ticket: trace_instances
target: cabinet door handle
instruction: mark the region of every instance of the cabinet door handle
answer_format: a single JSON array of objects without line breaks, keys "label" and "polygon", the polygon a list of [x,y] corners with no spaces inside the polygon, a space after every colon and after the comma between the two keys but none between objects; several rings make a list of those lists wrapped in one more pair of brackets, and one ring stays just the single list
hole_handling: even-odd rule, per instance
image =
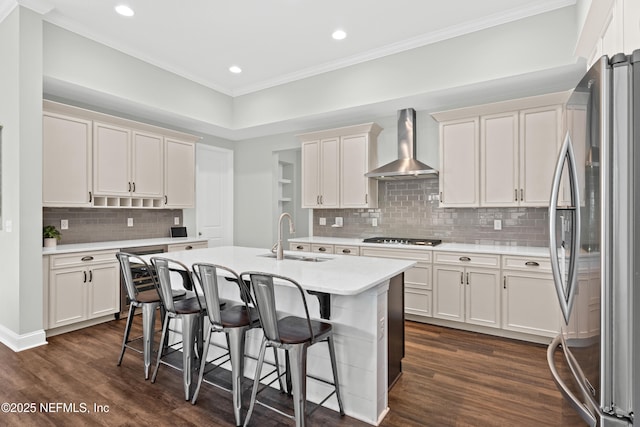
[{"label": "cabinet door handle", "polygon": [[128,190],[130,193],[132,189],[131,185],[131,182],[129,182],[128,185]]},{"label": "cabinet door handle", "polygon": [[368,194],[365,194],[365,204],[369,203],[368,202]]},{"label": "cabinet door handle", "polygon": [[165,202],[164,201],[165,205],[168,204],[168,199],[167,195],[164,196]]},{"label": "cabinet door handle", "polygon": [[464,284],[464,274],[465,273],[461,272],[461,277],[460,284]]},{"label": "cabinet door handle", "polygon": [[81,258],[81,261],[90,261],[94,260],[94,257],[92,256],[85,256]]},{"label": "cabinet door handle", "polygon": [[86,283],[87,281],[87,272],[85,271],[83,271],[84,276],[83,283]]},{"label": "cabinet door handle", "polygon": [[518,189],[514,189],[515,195],[515,200],[517,203],[518,199]]},{"label": "cabinet door handle", "polygon": [[443,192],[440,192],[440,203],[444,203],[443,194]]},{"label": "cabinet door handle", "polygon": [[92,270],[90,270],[89,273],[89,282],[92,282]]},{"label": "cabinet door handle", "polygon": [[520,201],[524,201],[523,189],[521,187],[520,192]]},{"label": "cabinet door handle", "polygon": [[326,248],[324,247],[319,247],[318,250],[320,252],[325,252],[326,250]]},{"label": "cabinet door handle", "polygon": [[185,250],[190,250],[194,248],[190,245],[189,245],[185,247]]},{"label": "cabinet door handle", "polygon": [[538,267],[540,264],[538,262],[532,261],[527,261],[529,262],[525,262],[525,266],[536,267]]},{"label": "cabinet door handle", "polygon": [[318,195],[317,194],[316,200],[316,204],[318,205],[320,204],[319,200],[320,196]]},{"label": "cabinet door handle", "polygon": [[92,201],[92,193],[93,192],[89,191],[89,203],[93,202]]},{"label": "cabinet door handle", "polygon": [[323,195],[320,195],[320,204],[323,204]]},{"label": "cabinet door handle", "polygon": [[469,277],[469,273],[466,273],[466,284],[468,285],[470,284]]},{"label": "cabinet door handle", "polygon": [[132,185],[133,190],[131,191],[135,193],[136,192],[135,187],[135,182],[133,182]]},{"label": "cabinet door handle", "polygon": [[506,286],[506,280],[507,282],[506,276],[503,276],[503,289],[504,289],[508,288]]},{"label": "cabinet door handle", "polygon": [[463,256],[459,258],[459,261],[467,262],[471,261],[471,258],[469,257]]},{"label": "cabinet door handle", "polygon": [[295,247],[297,248],[295,249],[299,250],[303,250],[305,248],[301,245],[299,245]]},{"label": "cabinet door handle", "polygon": [[346,254],[350,254],[351,252],[351,250],[349,249],[343,249],[342,252]]}]

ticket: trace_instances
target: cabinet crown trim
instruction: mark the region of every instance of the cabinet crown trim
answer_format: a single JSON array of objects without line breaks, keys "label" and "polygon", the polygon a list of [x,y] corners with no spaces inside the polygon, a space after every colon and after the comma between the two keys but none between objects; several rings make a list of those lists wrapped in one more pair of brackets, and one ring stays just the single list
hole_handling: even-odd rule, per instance
[{"label": "cabinet crown trim", "polygon": [[133,131],[150,132],[171,138],[175,138],[192,142],[200,141],[202,137],[191,134],[127,119],[98,112],[49,100],[43,100],[43,114],[51,113],[69,115],[86,120],[104,122],[104,124],[123,126],[132,129]]},{"label": "cabinet crown trim", "polygon": [[337,137],[362,133],[368,133],[374,136],[376,136],[384,129],[375,123],[371,122],[362,124],[324,130],[300,134],[295,135],[301,142],[334,137]]},{"label": "cabinet crown trim", "polygon": [[570,95],[570,91],[564,91],[529,97],[521,98],[498,102],[472,106],[438,112],[431,113],[432,117],[439,122],[470,118],[475,116],[497,114],[511,112],[519,110],[563,104],[567,101]]}]

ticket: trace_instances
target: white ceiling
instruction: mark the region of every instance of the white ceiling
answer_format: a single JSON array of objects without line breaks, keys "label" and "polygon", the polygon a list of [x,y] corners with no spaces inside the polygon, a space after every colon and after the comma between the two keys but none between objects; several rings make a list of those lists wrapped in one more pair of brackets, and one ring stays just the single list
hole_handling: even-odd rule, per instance
[{"label": "white ceiling", "polygon": [[[47,21],[229,95],[237,96],[431,43],[574,4],[574,0],[276,0],[17,0],[20,4],[41,12]],[[128,19],[115,13],[114,6],[123,2],[134,9],[136,15]],[[346,40],[334,41],[330,34],[339,27],[348,33]],[[230,65],[242,66],[243,72],[238,75],[228,72]]]}]

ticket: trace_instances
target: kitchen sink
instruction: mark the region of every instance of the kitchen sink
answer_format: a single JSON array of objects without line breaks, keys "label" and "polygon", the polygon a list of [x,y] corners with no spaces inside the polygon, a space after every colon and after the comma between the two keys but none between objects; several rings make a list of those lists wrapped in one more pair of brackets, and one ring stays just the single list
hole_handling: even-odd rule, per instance
[{"label": "kitchen sink", "polygon": [[[285,260],[292,260],[308,262],[322,262],[330,260],[331,258],[316,257],[312,256],[295,255],[289,254],[285,254],[284,257]],[[259,256],[276,259],[276,254],[272,253],[267,253]]]}]

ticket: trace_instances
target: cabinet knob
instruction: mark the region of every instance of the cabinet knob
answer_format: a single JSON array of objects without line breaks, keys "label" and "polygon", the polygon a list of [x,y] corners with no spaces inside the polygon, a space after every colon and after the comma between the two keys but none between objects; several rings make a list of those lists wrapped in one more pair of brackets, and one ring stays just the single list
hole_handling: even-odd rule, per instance
[{"label": "cabinet knob", "polygon": [[318,250],[320,252],[325,252],[327,249],[324,247],[319,247]]},{"label": "cabinet knob", "polygon": [[299,250],[303,250],[305,248],[301,245],[299,245],[295,247],[297,248],[295,249]]},{"label": "cabinet knob", "polygon": [[342,252],[346,254],[350,254],[351,252],[351,250],[349,249],[343,249]]},{"label": "cabinet knob", "polygon": [[538,267],[540,264],[538,262],[532,261],[527,261],[529,262],[525,262],[525,266],[536,267]]},{"label": "cabinet knob", "polygon": [[459,261],[467,262],[471,261],[471,258],[469,257],[463,256],[459,258]]},{"label": "cabinet knob", "polygon": [[185,250],[190,250],[194,248],[190,245],[189,245],[185,247]]}]

